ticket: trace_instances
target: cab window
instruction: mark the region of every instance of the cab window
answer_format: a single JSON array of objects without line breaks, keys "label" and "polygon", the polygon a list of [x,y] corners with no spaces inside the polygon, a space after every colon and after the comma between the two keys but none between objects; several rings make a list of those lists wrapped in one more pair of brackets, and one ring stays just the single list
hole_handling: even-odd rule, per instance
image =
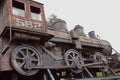
[{"label": "cab window", "polygon": [[25,17],[25,7],[24,3],[23,3],[13,0],[12,3],[13,1],[12,5],[13,9],[12,7],[12,13],[15,15]]},{"label": "cab window", "polygon": [[33,20],[37,20],[41,21],[42,20],[41,17],[41,12],[40,8],[34,7],[35,6],[30,6],[31,12],[31,17]]}]

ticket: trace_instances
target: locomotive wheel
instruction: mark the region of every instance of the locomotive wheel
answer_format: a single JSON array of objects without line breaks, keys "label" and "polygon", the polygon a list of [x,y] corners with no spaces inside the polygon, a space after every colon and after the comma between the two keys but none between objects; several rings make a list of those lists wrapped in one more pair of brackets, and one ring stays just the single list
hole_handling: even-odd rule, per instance
[{"label": "locomotive wheel", "polygon": [[32,69],[33,67],[38,66],[41,64],[41,60],[40,56],[38,52],[34,47],[26,45],[21,45],[23,46],[18,46],[18,47],[14,49],[13,53],[11,55],[11,60],[13,68],[19,73],[26,76],[31,76],[35,74],[40,70],[36,69]]},{"label": "locomotive wheel", "polygon": [[103,55],[101,54],[103,53],[97,52],[94,54],[94,62],[103,62],[102,66],[104,67],[101,69],[100,68],[101,71],[106,72],[108,71],[108,66],[107,68],[108,62],[105,56]]},{"label": "locomotive wheel", "polygon": [[81,66],[81,64],[84,64],[84,62],[82,58],[82,56],[77,50],[73,49],[69,49],[65,54],[65,62],[66,64],[71,66],[75,66],[76,68],[70,70],[75,73],[80,73],[83,69]]}]

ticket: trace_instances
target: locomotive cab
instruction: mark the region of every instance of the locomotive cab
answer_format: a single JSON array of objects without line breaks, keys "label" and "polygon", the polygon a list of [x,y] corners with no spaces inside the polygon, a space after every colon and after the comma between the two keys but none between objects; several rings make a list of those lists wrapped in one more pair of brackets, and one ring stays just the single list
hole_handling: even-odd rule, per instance
[{"label": "locomotive cab", "polygon": [[[0,71],[4,71],[8,70],[8,71],[13,69],[13,66],[12,68],[11,63],[14,63],[15,60],[14,60],[10,62],[10,59],[12,59],[14,55],[14,51],[20,49],[20,47],[18,48],[15,47],[21,46],[21,49],[24,50],[23,48],[27,48],[25,49],[33,53],[37,53],[35,54],[37,55],[33,54],[33,55],[38,57],[35,57],[39,59],[39,53],[41,52],[37,50],[39,50],[41,45],[45,45],[43,44],[49,40],[49,39],[53,37],[53,35],[47,33],[47,27],[45,25],[45,19],[44,8],[42,3],[39,3],[35,1],[29,0],[0,0]],[[41,62],[39,61],[38,61],[37,65]],[[12,53],[13,55],[13,56],[11,55]],[[15,65],[16,64],[12,64],[13,65]],[[28,50],[29,49],[31,50]],[[7,64],[4,64],[5,63]]]},{"label": "locomotive cab", "polygon": [[[52,35],[49,35],[47,32],[46,34],[47,30],[47,27],[43,24],[45,24],[45,17],[43,5],[42,3],[39,3],[35,1],[27,0],[2,0],[0,3],[1,4],[0,7],[0,36],[1,36],[3,40],[1,41],[5,41],[3,45],[5,47],[4,45],[8,44],[9,40],[18,39],[26,39],[26,37],[27,35],[27,39],[31,39],[32,37],[32,39],[45,41],[52,37]],[[25,36],[25,37],[21,37],[21,36]]]},{"label": "locomotive cab", "polygon": [[22,29],[31,31],[40,32],[44,30],[46,29],[42,29],[42,25],[45,23],[45,19],[43,7],[43,4],[32,1],[31,3],[29,0],[12,0],[11,3],[10,8],[11,6],[10,13],[11,23],[11,27]]},{"label": "locomotive cab", "polygon": [[1,5],[2,3],[0,11],[1,17],[2,17],[0,21],[1,21],[2,25],[1,26],[1,32],[0,30],[1,36],[6,28],[7,26],[8,28],[12,27],[12,29],[16,29],[25,30],[41,32],[43,29],[41,28],[42,26],[45,22],[45,17],[43,8],[43,4],[32,1],[26,0],[3,0],[5,1],[1,1]]}]

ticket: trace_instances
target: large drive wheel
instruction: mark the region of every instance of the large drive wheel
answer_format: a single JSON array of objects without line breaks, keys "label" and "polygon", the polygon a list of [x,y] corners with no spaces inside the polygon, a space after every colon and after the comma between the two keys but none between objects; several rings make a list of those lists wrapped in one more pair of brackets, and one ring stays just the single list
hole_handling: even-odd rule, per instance
[{"label": "large drive wheel", "polygon": [[70,50],[66,51],[65,56],[65,63],[69,66],[75,66],[75,68],[70,70],[73,72],[75,73],[79,73],[84,69],[80,66],[83,64],[84,64],[84,62],[82,56],[77,50],[73,49],[68,49]]},{"label": "large drive wheel", "polygon": [[19,47],[15,48],[11,55],[11,60],[13,68],[19,73],[26,76],[31,76],[35,74],[40,70],[36,69],[33,69],[33,67],[39,66],[41,64],[41,60],[40,56],[38,52],[34,47],[26,45],[20,45],[22,46],[17,46]]}]

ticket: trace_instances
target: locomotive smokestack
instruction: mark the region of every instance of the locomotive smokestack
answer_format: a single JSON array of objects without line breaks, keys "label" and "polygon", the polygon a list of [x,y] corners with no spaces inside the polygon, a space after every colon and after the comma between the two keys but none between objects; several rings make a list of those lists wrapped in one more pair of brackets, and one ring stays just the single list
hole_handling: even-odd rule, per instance
[{"label": "locomotive smokestack", "polygon": [[88,34],[90,38],[95,38],[96,39],[97,38],[95,34],[95,31],[90,31]]},{"label": "locomotive smokestack", "polygon": [[66,23],[64,20],[60,19],[56,19],[54,23],[52,25],[52,29],[56,30],[57,31],[68,32],[67,28]]}]

